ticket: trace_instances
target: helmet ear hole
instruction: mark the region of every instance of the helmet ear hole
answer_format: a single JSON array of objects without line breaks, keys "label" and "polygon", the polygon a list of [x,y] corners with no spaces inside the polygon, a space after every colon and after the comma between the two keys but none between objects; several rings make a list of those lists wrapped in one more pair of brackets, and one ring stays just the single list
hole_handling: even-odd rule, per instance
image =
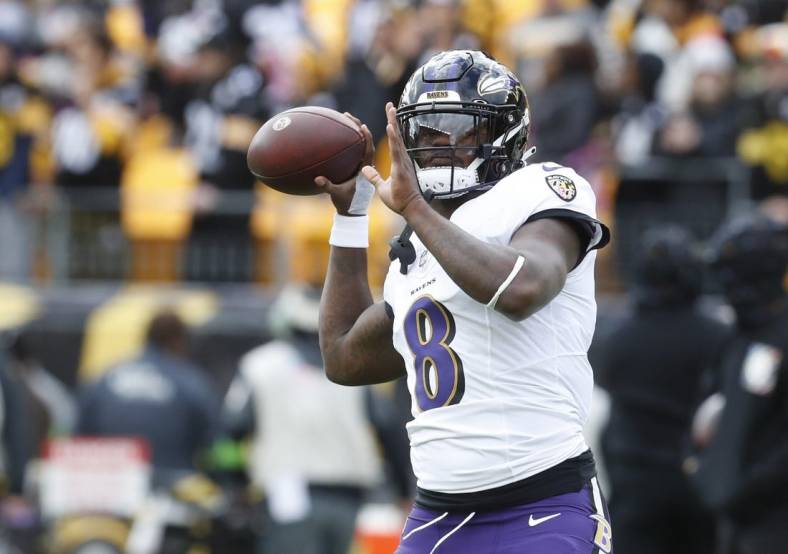
[{"label": "helmet ear hole", "polygon": [[504,176],[511,172],[511,164],[507,161],[497,161],[494,166],[495,173],[500,176]]}]

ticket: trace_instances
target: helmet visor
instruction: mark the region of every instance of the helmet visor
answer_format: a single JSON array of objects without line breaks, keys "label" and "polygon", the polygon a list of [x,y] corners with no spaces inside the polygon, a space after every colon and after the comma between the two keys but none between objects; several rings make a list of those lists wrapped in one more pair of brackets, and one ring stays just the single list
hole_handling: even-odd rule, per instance
[{"label": "helmet visor", "polygon": [[403,120],[403,137],[406,147],[413,158],[421,167],[451,166],[466,167],[480,154],[480,146],[489,141],[491,134],[489,124],[489,118],[483,115],[464,113],[436,113],[432,112],[414,115]]}]

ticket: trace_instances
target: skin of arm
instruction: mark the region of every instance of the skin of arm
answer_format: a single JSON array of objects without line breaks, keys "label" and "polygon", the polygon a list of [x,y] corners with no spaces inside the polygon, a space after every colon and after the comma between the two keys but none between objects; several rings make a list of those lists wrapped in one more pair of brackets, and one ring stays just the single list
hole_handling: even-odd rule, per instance
[{"label": "skin of arm", "polygon": [[367,278],[366,249],[331,247],[327,276],[321,300],[319,329],[321,350],[327,377],[335,383],[346,385],[361,385],[379,383],[397,379],[405,374],[404,361],[394,348],[392,341],[392,322],[385,310],[383,303],[373,304]]},{"label": "skin of arm", "polygon": [[[366,385],[394,380],[405,374],[404,361],[394,348],[392,341],[392,322],[387,313],[383,303],[374,304],[368,282],[366,249],[331,246],[326,280],[322,291],[319,322],[320,345],[326,375],[333,382],[344,385]],[[318,177],[314,182],[329,194],[339,214],[346,216],[355,191],[355,179],[339,184],[332,183],[324,177]],[[368,128],[357,119],[346,113],[350,117],[356,121],[365,137],[367,146],[365,163],[370,163],[374,156],[373,140]]]},{"label": "skin of arm", "polygon": [[396,109],[389,103],[385,109],[388,120],[387,136],[392,156],[392,176],[385,181],[372,166],[363,167],[363,173],[376,187],[383,201],[389,208],[403,216],[450,277],[473,299],[485,304],[489,302],[513,269],[518,256],[522,255],[526,260],[523,267],[498,299],[495,309],[512,320],[522,320],[537,311],[558,294],[565,282],[568,273],[576,263],[580,252],[580,240],[569,224],[555,219],[544,219],[525,224],[515,232],[508,246],[491,245],[467,233],[429,205],[421,195],[412,163],[406,152],[396,120]]}]

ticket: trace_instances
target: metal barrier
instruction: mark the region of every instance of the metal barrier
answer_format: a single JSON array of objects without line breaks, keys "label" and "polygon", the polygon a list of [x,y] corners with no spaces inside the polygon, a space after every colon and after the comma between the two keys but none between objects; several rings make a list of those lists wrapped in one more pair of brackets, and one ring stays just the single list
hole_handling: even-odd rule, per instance
[{"label": "metal barrier", "polygon": [[[193,211],[189,206],[191,199],[186,195],[176,196],[166,192],[161,197],[129,198],[117,190],[68,188],[59,192],[59,198],[48,212],[25,218],[29,229],[20,230],[16,250],[25,252],[30,259],[7,269],[0,263],[0,280],[29,281],[59,285],[79,281],[186,282],[213,283],[257,283],[278,285],[292,279],[322,284],[329,250],[327,240],[334,210],[328,197],[298,197],[259,195],[252,191],[229,191],[220,193],[217,203],[210,212]],[[370,279],[379,286],[385,273],[387,241],[396,230],[390,225],[392,217],[383,216],[371,230],[380,246],[370,250]],[[7,252],[11,240],[0,243],[0,260]]]},{"label": "metal barrier", "polygon": [[37,255],[31,262],[34,279],[59,284],[72,281],[114,281],[123,280],[150,281],[249,282],[266,279],[256,268],[260,245],[249,230],[250,216],[255,204],[255,195],[251,192],[225,192],[220,196],[215,210],[209,215],[186,214],[191,220],[188,232],[179,237],[170,236],[135,238],[124,227],[123,201],[119,190],[69,188],[60,192],[59,199],[48,213],[36,216],[27,222],[32,226],[24,243]]},{"label": "metal barrier", "polygon": [[[65,189],[53,211],[33,221],[35,244],[30,247],[37,255],[32,271],[35,281],[62,284],[70,281],[219,282],[280,284],[293,278],[322,282],[328,251],[326,241],[332,209],[327,198],[318,198],[308,212],[294,215],[298,201],[285,196],[260,209],[260,197],[251,191],[222,192],[212,213],[202,214],[176,207],[190,222],[178,236],[133,236],[128,226],[128,199],[124,200],[118,190],[90,189]],[[599,286],[605,292],[621,291],[627,280],[644,231],[650,227],[670,222],[688,226],[700,240],[708,237],[727,216],[750,207],[749,170],[736,159],[679,160],[654,158],[642,166],[621,166],[613,220],[609,222],[614,233],[611,249],[600,256]],[[375,249],[371,250],[371,278],[374,286],[381,286],[386,264],[387,241],[397,230],[399,222],[392,220],[373,233]],[[298,217],[307,229],[299,234],[292,229]],[[169,203],[158,207],[159,213],[169,214]],[[390,216],[385,207],[379,213]]]}]

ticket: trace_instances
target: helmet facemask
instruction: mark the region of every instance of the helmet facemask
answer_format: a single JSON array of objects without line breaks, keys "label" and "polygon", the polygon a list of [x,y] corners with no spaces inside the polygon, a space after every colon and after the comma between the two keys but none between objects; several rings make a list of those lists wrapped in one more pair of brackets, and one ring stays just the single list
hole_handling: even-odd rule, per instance
[{"label": "helmet facemask", "polygon": [[525,143],[528,124],[528,115],[518,113],[516,105],[492,105],[481,102],[423,102],[402,107],[398,111],[398,119],[407,151],[413,161],[422,193],[429,191],[437,198],[453,198],[474,190],[487,190],[502,178],[522,165],[522,151]]}]

